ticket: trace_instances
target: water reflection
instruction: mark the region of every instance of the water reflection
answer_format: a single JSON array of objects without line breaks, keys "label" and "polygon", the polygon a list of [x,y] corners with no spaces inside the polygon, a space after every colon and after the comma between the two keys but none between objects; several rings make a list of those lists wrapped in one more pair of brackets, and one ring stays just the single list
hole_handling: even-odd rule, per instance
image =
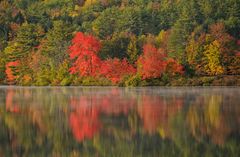
[{"label": "water reflection", "polygon": [[137,88],[128,89],[126,88],[99,88],[95,87],[83,88],[72,87],[64,88],[56,87],[52,88],[8,87],[0,87],[0,156],[101,156],[121,156],[125,157],[130,156],[157,156],[240,156],[240,89],[236,88]]}]

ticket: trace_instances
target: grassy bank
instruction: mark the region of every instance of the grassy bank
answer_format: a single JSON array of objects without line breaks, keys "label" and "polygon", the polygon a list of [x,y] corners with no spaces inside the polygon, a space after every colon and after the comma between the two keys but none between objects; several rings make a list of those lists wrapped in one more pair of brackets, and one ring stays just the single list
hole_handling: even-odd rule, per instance
[{"label": "grassy bank", "polygon": [[131,81],[130,79],[123,81],[125,82],[120,83],[120,86],[240,86],[240,76],[224,75],[226,76],[214,76],[188,77],[176,77],[170,78],[166,76],[164,76],[161,78],[145,80],[137,79],[139,78],[133,78]]}]

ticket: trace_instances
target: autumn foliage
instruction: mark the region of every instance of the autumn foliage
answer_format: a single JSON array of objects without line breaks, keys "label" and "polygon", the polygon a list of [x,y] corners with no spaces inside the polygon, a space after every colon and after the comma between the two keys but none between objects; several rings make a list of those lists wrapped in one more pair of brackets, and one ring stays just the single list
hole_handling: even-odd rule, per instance
[{"label": "autumn foliage", "polygon": [[14,97],[16,93],[13,89],[9,89],[7,90],[6,99],[6,103],[5,101],[6,106],[6,110],[13,113],[18,113],[20,112],[20,108],[18,103],[14,101]]},{"label": "autumn foliage", "polygon": [[157,78],[161,77],[164,72],[167,72],[168,69],[172,74],[176,74],[178,73],[182,74],[183,73],[183,69],[181,65],[179,64],[174,60],[170,58],[169,60],[163,50],[164,49],[158,49],[152,45],[150,44],[145,44],[143,48],[143,55],[140,56],[138,60],[139,69],[139,73],[140,73],[143,79],[153,78]]},{"label": "autumn foliage", "polygon": [[101,74],[110,80],[114,83],[118,83],[123,77],[127,75],[131,75],[135,74],[136,70],[133,66],[128,63],[126,59],[121,60],[116,58],[112,59],[109,59],[103,62],[101,70]]},{"label": "autumn foliage", "polygon": [[[240,72],[240,24],[238,9],[240,10],[239,0],[225,0],[220,1],[206,0],[202,1],[192,0],[174,0],[167,4],[165,0],[138,0],[133,2],[128,0],[65,0],[60,2],[56,0],[34,1],[19,1],[0,0],[0,84],[32,85],[41,86],[50,85],[54,86],[81,85],[95,85],[99,86],[110,85],[133,86],[160,85],[201,85],[203,81],[196,81],[202,79],[221,76],[221,81],[211,81],[207,84],[221,85],[226,84],[238,85]],[[19,65],[15,68],[7,68],[10,62],[19,61]],[[226,81],[228,76],[233,76],[235,81]],[[35,9],[42,5],[40,11]],[[15,75],[10,75],[12,70]]]},{"label": "autumn foliage", "polygon": [[100,58],[97,55],[101,47],[101,45],[99,41],[94,37],[90,35],[86,35],[81,32],[78,32],[75,36],[72,41],[72,44],[69,49],[70,51],[70,59],[74,60],[73,65],[70,69],[70,72],[73,74],[77,73],[82,76],[95,76],[99,73],[101,62]]},{"label": "autumn foliage", "polygon": [[171,58],[169,58],[168,60],[167,58],[165,70],[167,74],[168,73],[170,76],[174,76],[178,74],[183,74],[184,72],[183,66],[181,65],[175,60]]},{"label": "autumn foliage", "polygon": [[11,61],[13,62],[8,62],[6,65],[6,72],[5,70],[6,73],[8,82],[11,83],[16,79],[16,76],[14,74],[14,70],[13,69],[19,65],[19,62],[17,61]]},{"label": "autumn foliage", "polygon": [[[135,69],[133,65],[128,62],[126,58],[122,59],[122,60],[117,58],[102,60],[98,56],[101,47],[101,43],[94,37],[90,35],[86,35],[80,32],[75,35],[72,41],[72,44],[69,49],[70,53],[70,58],[74,61],[69,71],[73,74],[78,74],[81,76],[104,77],[111,81],[114,85],[118,83],[126,76],[132,75],[136,74],[137,69]],[[143,55],[140,56],[138,60],[138,70],[143,79],[152,78],[160,78],[163,73],[167,73],[171,76],[178,74],[183,74],[183,67],[179,64],[173,58],[168,58],[166,54],[163,49],[158,49],[150,44],[146,44],[143,48]]]},{"label": "autumn foliage", "polygon": [[155,133],[157,130],[161,128],[160,134],[163,136],[166,136],[170,134],[169,123],[169,117],[171,117],[175,115],[179,112],[180,112],[183,106],[183,102],[182,100],[178,98],[172,97],[171,100],[165,101],[160,97],[158,96],[151,96],[146,94],[142,96],[141,104],[137,108],[139,116],[141,119],[143,123],[143,127],[145,131],[151,134]]},{"label": "autumn foliage", "polygon": [[91,138],[99,131],[100,127],[100,123],[98,115],[99,115],[99,111],[98,108],[91,106],[90,106],[87,104],[79,104],[79,101],[75,99],[74,99],[72,100],[71,101],[71,105],[74,110],[74,112],[71,112],[69,120],[70,122],[70,126],[71,126],[74,137],[80,142],[84,140],[85,139],[89,139]]},{"label": "autumn foliage", "polygon": [[70,99],[70,105],[72,110],[71,111],[69,117],[69,124],[71,128],[74,138],[79,142],[81,142],[87,139],[91,139],[97,134],[98,134],[103,127],[101,126],[103,125],[101,120],[100,115],[104,114],[117,116],[121,114],[127,115],[132,108],[136,105],[137,101],[133,98],[128,98],[123,100],[123,96],[119,90],[117,90],[113,89],[110,93],[109,95],[102,95],[100,100],[98,96],[94,97],[91,95],[85,95],[80,97],[74,97]]},{"label": "autumn foliage", "polygon": [[81,32],[78,32],[75,36],[72,41],[72,44],[69,49],[70,51],[70,59],[74,60],[74,62],[71,68],[70,67],[70,72],[73,74],[77,73],[81,76],[87,76],[98,77],[100,76],[105,77],[113,82],[114,84],[119,82],[125,75],[130,75],[135,73],[136,72],[135,68],[131,65],[130,65],[126,59],[121,60],[117,58],[112,59],[102,60],[98,57],[98,53],[101,47],[101,45],[99,41],[94,37],[90,35],[86,35]]}]

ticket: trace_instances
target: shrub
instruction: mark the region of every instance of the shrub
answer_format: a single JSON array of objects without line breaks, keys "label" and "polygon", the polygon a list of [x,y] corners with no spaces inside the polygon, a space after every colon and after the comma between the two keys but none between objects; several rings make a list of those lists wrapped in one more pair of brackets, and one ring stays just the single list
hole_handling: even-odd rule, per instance
[{"label": "shrub", "polygon": [[125,86],[134,87],[142,85],[141,84],[141,80],[142,82],[141,77],[140,75],[135,75],[133,76],[128,78],[125,82]]}]

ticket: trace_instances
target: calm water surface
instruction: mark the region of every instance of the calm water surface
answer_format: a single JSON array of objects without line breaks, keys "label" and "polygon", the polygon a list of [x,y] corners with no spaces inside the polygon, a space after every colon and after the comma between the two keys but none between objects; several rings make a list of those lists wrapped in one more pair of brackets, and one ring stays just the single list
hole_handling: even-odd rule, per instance
[{"label": "calm water surface", "polygon": [[240,157],[240,88],[229,87],[169,88],[162,88],[158,87],[148,88],[130,88],[104,87],[41,87],[37,88],[33,87],[0,87],[0,157],[29,157],[33,156],[46,157],[50,156],[55,157],[125,157],[213,157]]}]

